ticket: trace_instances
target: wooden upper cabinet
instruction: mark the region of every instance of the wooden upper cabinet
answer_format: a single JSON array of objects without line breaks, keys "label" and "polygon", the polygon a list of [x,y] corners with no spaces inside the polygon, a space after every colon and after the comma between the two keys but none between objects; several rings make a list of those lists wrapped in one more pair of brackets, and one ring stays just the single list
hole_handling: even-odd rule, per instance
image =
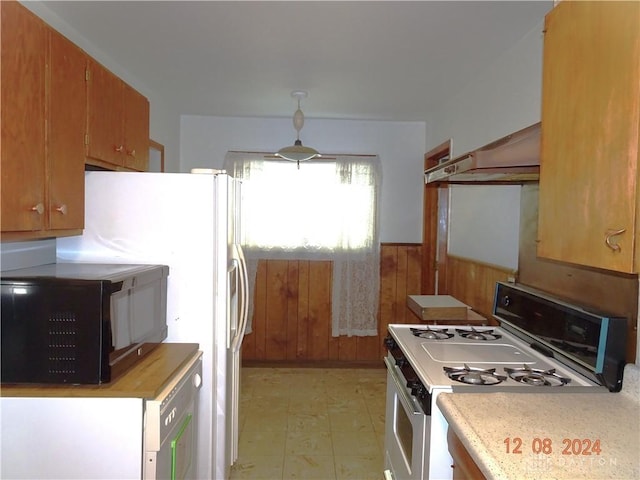
[{"label": "wooden upper cabinet", "polygon": [[125,167],[140,171],[147,171],[149,163],[149,121],[150,109],[148,99],[129,86],[124,84],[123,96],[124,100],[124,127]]},{"label": "wooden upper cabinet", "polygon": [[84,53],[17,2],[1,2],[2,16],[2,187],[1,222],[2,238],[15,240],[77,234],[82,230],[84,222],[84,135],[86,120],[84,71],[86,63]]},{"label": "wooden upper cabinet", "polygon": [[84,178],[85,162],[112,169],[143,170],[148,169],[149,141],[149,105],[148,100],[92,59],[82,50],[49,26],[17,1],[1,1],[0,5],[1,21],[1,69],[0,224],[3,240],[17,240],[79,234],[84,226]]},{"label": "wooden upper cabinet", "polygon": [[1,149],[0,169],[1,173],[1,209],[0,222],[2,231],[32,231],[45,228],[45,81],[47,33],[46,25],[17,2],[1,1],[0,5],[1,19]]},{"label": "wooden upper cabinet", "polygon": [[48,79],[49,91],[47,134],[50,212],[50,222],[49,226],[50,230],[79,229],[84,228],[84,175],[85,155],[84,138],[86,127],[86,112],[85,73],[88,57],[82,50],[57,32],[50,30]]},{"label": "wooden upper cabinet", "polygon": [[88,128],[87,163],[91,163],[91,160],[103,161],[111,165],[124,166],[123,111],[123,83],[120,79],[94,60],[90,58],[87,72],[88,112]]},{"label": "wooden upper cabinet", "polygon": [[639,272],[639,200],[640,64],[640,2],[593,2],[563,1],[547,15],[545,25],[542,104],[542,126],[538,253],[540,257],[587,266],[628,273]]},{"label": "wooden upper cabinet", "polygon": [[88,130],[87,163],[109,168],[111,166],[127,169],[146,170],[148,163],[149,135],[149,104],[147,99],[97,62],[90,59],[87,75],[88,83]]}]

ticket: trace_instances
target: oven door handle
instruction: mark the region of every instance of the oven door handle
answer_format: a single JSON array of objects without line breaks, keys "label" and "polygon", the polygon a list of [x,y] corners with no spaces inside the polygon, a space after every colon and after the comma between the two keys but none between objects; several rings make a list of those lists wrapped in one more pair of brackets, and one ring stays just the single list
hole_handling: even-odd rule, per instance
[{"label": "oven door handle", "polygon": [[383,358],[388,371],[395,385],[395,389],[401,402],[406,410],[413,415],[424,415],[424,413],[414,397],[409,395],[405,386],[404,386],[402,381],[395,369],[395,365],[386,357]]}]

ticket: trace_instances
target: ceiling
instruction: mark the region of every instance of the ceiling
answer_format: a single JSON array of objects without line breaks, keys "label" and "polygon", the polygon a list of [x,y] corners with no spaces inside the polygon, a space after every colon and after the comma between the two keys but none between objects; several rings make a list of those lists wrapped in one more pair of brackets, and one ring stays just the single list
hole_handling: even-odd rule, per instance
[{"label": "ceiling", "polygon": [[348,2],[324,1],[275,2],[271,1],[46,1],[43,5],[157,96],[166,97],[180,114],[269,117],[292,116],[296,103],[290,94],[293,90],[307,90],[310,96],[301,103],[307,117],[403,121],[425,120],[438,102],[455,94],[474,80],[474,73],[490,67],[493,61],[533,29],[540,27],[543,17],[553,7],[550,1],[413,1],[409,2],[361,1]]}]

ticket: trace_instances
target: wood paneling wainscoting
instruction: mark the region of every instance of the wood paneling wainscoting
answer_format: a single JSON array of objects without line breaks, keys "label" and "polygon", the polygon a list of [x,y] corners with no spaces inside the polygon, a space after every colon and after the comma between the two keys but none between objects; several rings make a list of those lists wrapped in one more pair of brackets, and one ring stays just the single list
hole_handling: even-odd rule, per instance
[{"label": "wood paneling wainscoting", "polygon": [[474,311],[487,318],[491,321],[496,282],[501,281],[514,280],[517,275],[517,271],[455,256],[447,255],[446,293],[472,307]]},{"label": "wood paneling wainscoting", "polygon": [[[407,295],[421,294],[422,276],[422,244],[402,243],[383,243],[381,247],[380,272],[380,299],[378,315],[378,335],[367,337],[332,337],[331,332],[331,306],[332,261],[307,261],[265,260],[259,262],[254,295],[254,313],[251,333],[246,336],[243,344],[242,357],[244,365],[349,366],[382,366],[382,358],[385,354],[383,340],[387,333],[387,325],[391,323],[418,323],[418,318],[407,308]],[[495,282],[506,280],[517,275],[514,271],[458,257],[447,256],[446,292],[472,307],[475,311],[489,319],[492,310]]]},{"label": "wood paneling wainscoting", "polygon": [[385,350],[382,344],[389,323],[412,323],[417,321],[406,305],[406,295],[421,293],[421,244],[385,243],[381,246],[380,275],[380,302],[378,315],[379,335],[366,337],[332,337],[331,332],[331,305],[332,261],[306,261],[268,260],[259,262],[254,295],[254,313],[251,333],[244,338],[242,356],[244,365],[268,364],[299,364],[350,366],[361,364],[381,366]]}]

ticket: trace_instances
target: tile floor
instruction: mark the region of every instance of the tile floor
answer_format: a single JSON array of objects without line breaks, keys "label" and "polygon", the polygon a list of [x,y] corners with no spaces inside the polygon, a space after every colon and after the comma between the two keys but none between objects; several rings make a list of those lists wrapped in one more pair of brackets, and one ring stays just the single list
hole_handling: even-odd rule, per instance
[{"label": "tile floor", "polygon": [[383,478],[383,449],[386,369],[262,368],[242,368],[241,384],[239,457],[231,472],[231,479],[274,480],[302,479],[335,480],[379,480]]}]

